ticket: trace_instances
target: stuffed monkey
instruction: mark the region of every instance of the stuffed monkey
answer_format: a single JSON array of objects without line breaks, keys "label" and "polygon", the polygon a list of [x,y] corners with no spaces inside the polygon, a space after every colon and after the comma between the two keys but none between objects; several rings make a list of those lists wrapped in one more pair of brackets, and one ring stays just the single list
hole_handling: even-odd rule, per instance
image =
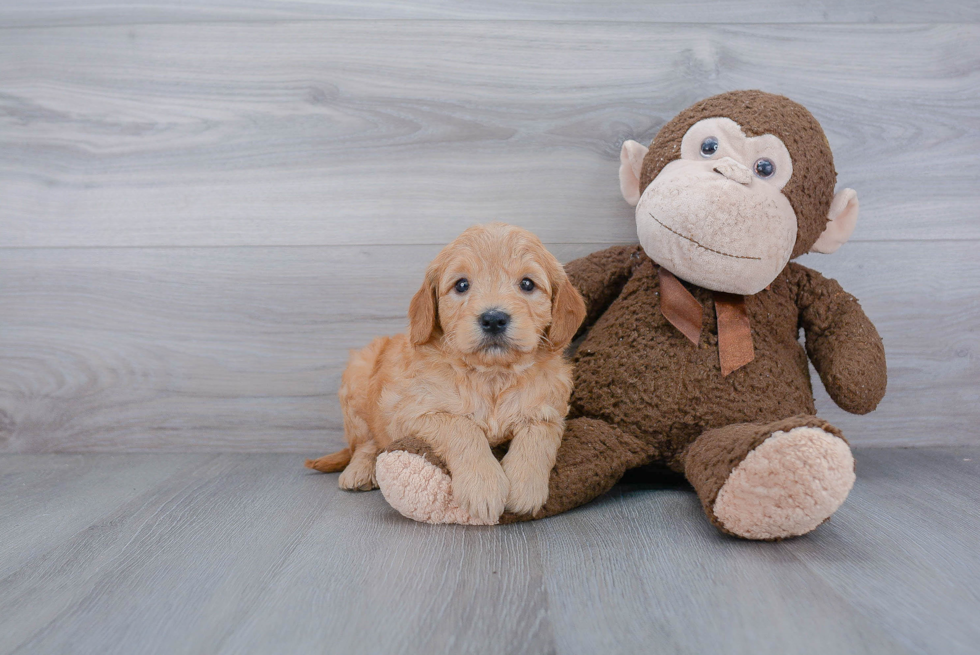
[{"label": "stuffed monkey", "polygon": [[[790,260],[809,252],[831,253],[848,240],[857,220],[858,202],[854,190],[834,192],[836,177],[830,146],[820,125],[804,107],[782,96],[756,91],[736,91],[708,98],[684,110],[661,129],[649,149],[629,140],[622,146],[620,180],[623,197],[635,208],[639,245],[612,247],[569,263],[565,270],[586,301],[585,338],[577,348],[571,408],[544,507],[533,515],[503,514],[500,523],[550,516],[584,504],[610,489],[631,468],[657,464],[683,474],[695,489],[708,518],[721,532],[749,539],[772,540],[805,534],[827,520],[845,499],[855,481],[854,462],[848,443],[836,427],[816,416],[808,365],[812,362],[831,398],[846,411],[862,415],[875,409],[886,389],[886,365],[882,340],[856,300],[836,282]],[[420,440],[410,437],[391,445],[378,459],[377,478],[387,500],[407,517],[430,522],[473,523],[453,501],[450,478],[444,464]]]}]

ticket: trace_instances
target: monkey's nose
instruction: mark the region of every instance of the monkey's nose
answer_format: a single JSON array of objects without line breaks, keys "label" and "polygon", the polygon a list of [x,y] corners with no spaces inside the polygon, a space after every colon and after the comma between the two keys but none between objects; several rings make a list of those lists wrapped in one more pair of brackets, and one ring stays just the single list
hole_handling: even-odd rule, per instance
[{"label": "monkey's nose", "polygon": [[751,171],[743,165],[730,157],[724,157],[716,161],[713,171],[718,173],[735,182],[745,185],[750,184],[752,177]]},{"label": "monkey's nose", "polygon": [[484,332],[490,335],[498,335],[506,330],[510,320],[510,316],[506,313],[497,309],[492,309],[480,314],[479,321],[480,326]]}]

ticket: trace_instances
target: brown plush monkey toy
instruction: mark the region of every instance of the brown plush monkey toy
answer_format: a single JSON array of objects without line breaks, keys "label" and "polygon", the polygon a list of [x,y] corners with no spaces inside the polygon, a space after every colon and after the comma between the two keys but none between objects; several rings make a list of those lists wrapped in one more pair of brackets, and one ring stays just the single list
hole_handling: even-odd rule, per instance
[{"label": "brown plush monkey toy", "polygon": [[[620,181],[624,198],[635,207],[639,245],[613,247],[567,264],[566,271],[587,302],[586,335],[576,352],[572,406],[544,508],[534,516],[502,515],[501,523],[553,515],[586,503],[611,488],[629,468],[655,464],[683,473],[695,489],[711,522],[724,532],[744,538],[770,540],[805,534],[827,520],[845,499],[855,479],[853,457],[841,431],[816,415],[807,360],[813,363],[833,401],[849,412],[863,414],[874,410],[886,390],[886,364],[881,338],[855,299],[836,282],[790,260],[811,251],[831,253],[848,240],[857,221],[858,199],[850,188],[834,193],[836,173],[827,139],[815,118],[802,106],[784,97],[757,91],[736,91],[708,98],[685,110],[664,126],[648,149],[630,140],[622,147]],[[410,438],[392,445],[377,461],[377,478],[387,500],[407,517],[430,522],[472,523],[452,500],[451,481],[441,460],[418,441]],[[802,327],[806,348],[798,342]]]}]

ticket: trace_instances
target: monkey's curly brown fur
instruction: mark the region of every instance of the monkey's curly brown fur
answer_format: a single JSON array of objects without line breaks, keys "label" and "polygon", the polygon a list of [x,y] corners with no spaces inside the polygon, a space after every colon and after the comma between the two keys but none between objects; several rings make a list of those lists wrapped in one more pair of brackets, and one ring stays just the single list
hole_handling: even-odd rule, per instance
[{"label": "monkey's curly brown fur", "polygon": [[[750,424],[755,435],[815,424],[816,417],[807,360],[808,353],[833,400],[852,413],[872,412],[884,394],[886,383],[885,353],[879,336],[853,296],[844,292],[838,283],[794,262],[787,266],[767,290],[746,299],[756,356],[754,361],[724,378],[721,374],[717,346],[717,325],[711,291],[684,283],[704,307],[702,338],[695,348],[659,311],[660,286],[655,263],[637,246],[617,246],[567,264],[569,277],[586,299],[590,330],[576,352],[572,408],[559,458],[567,447],[592,449],[592,457],[582,459],[578,476],[556,470],[567,482],[553,486],[544,513],[563,511],[608,489],[630,467],[658,463],[693,477],[687,461],[688,447],[708,431],[738,424]],[[806,349],[797,341],[800,327],[806,335]],[[757,444],[747,442],[736,463]],[[719,486],[725,477],[703,476]],[[719,452],[728,447],[719,441]]]}]

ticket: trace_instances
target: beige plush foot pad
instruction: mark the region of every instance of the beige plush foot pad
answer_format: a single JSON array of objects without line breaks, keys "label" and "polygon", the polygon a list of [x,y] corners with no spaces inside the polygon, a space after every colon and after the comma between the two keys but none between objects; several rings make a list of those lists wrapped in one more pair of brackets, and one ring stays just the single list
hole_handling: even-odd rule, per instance
[{"label": "beige plush foot pad", "polygon": [[733,471],[718,494],[713,509],[714,515],[728,531],[749,539],[777,539],[801,535],[810,532],[833,514],[845,500],[855,481],[854,461],[848,445],[842,440],[816,427],[798,427],[787,432],[777,431],[750,453]]},{"label": "beige plush foot pad", "polygon": [[405,517],[418,521],[436,524],[494,525],[498,520],[486,522],[476,519],[460,508],[452,496],[451,478],[442,469],[428,461],[421,455],[400,451],[391,451],[378,454],[375,471],[377,482],[387,502]]}]

